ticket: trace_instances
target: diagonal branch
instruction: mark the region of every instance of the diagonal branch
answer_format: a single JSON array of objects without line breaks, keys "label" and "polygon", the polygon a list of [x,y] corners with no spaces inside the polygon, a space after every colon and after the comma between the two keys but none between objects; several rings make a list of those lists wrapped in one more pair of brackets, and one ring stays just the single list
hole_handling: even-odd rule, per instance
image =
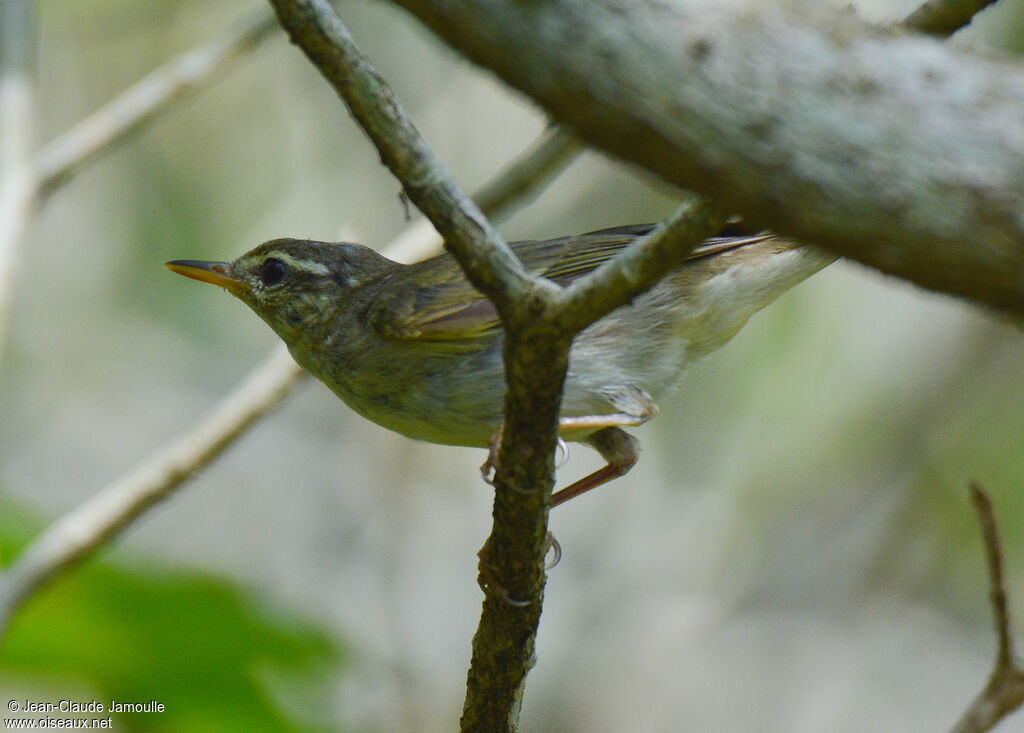
[{"label": "diagonal branch", "polygon": [[704,238],[721,229],[725,218],[706,200],[695,198],[649,234],[635,241],[618,256],[605,263],[589,276],[574,283],[563,291],[559,300],[561,312],[559,323],[566,330],[576,332],[615,309],[628,303],[635,297],[656,284],[663,274],[681,263]]},{"label": "diagonal branch", "polygon": [[928,0],[903,21],[902,25],[909,29],[942,37],[947,37],[969,24],[977,13],[994,3],[998,0]]},{"label": "diagonal branch", "polygon": [[[473,197],[479,207],[490,219],[499,219],[531,202],[536,195],[576,157],[582,149],[582,144],[574,135],[564,129],[552,127],[533,142],[530,148],[509,164],[493,179],[485,184]],[[392,241],[388,248],[388,256],[401,262],[413,262],[435,253],[442,244],[429,220],[421,219]]]},{"label": "diagonal branch", "polygon": [[509,165],[504,171],[482,187],[473,197],[478,206],[492,218],[499,216],[509,207],[520,207],[538,194],[537,182],[549,179],[561,171],[567,162],[574,159],[583,147],[581,141],[572,133],[562,128],[550,127],[547,133],[542,136],[526,154]]},{"label": "diagonal branch", "polygon": [[29,49],[34,34],[30,22],[30,3],[24,0],[2,0],[0,23],[2,61],[0,75],[0,353],[2,348],[9,304],[13,298],[18,249],[26,226],[36,208],[76,172],[168,110],[188,93],[200,88],[254,47],[277,26],[271,15],[251,23],[240,31],[187,52],[165,64],[44,147],[32,158],[32,107]]},{"label": "diagonal branch", "polygon": [[[41,533],[13,564],[0,575],[0,642],[11,618],[24,601],[62,571],[87,557],[109,542],[152,506],[168,497],[213,460],[289,394],[303,373],[282,348],[278,347],[229,394],[211,414],[177,441],[161,449],[119,480],[102,490],[94,497],[62,517]],[[482,189],[491,192],[484,210],[506,215],[547,182],[557,166],[551,166],[552,147],[557,137],[563,140],[556,147],[565,149],[566,154],[559,156],[560,166],[567,164],[578,147],[559,133],[545,136],[508,169],[502,171]],[[427,252],[424,245],[403,237],[407,251]],[[384,253],[402,259],[388,246]],[[536,174],[532,181],[528,180],[530,170]]]},{"label": "diagonal branch", "polygon": [[475,286],[494,301],[499,311],[512,306],[535,286],[511,251],[475,205],[454,181],[447,168],[420,134],[395,98],[389,86],[357,48],[348,30],[326,0],[271,0],[281,23],[293,40],[343,99],[352,115],[377,148],[385,164],[399,178],[408,197],[431,221],[444,238],[446,246],[458,260]]},{"label": "diagonal branch", "polygon": [[129,524],[154,505],[168,496],[199,469],[207,464],[251,425],[279,403],[302,372],[281,345],[265,363],[217,405],[210,415],[193,430],[154,455],[117,481],[53,523],[0,576],[0,636],[20,604],[55,575],[90,554],[115,536]]},{"label": "diagonal branch", "polygon": [[150,73],[42,148],[36,157],[36,167],[41,198],[45,198],[82,168],[145,126],[187,95],[199,89],[256,47],[278,27],[273,15],[264,15],[234,33],[191,50],[172,59]]},{"label": "diagonal branch", "polygon": [[575,130],[587,143],[642,166],[671,183],[713,198],[724,209],[798,240],[809,241],[924,286],[1024,315],[1024,131],[1024,69],[1008,60],[955,49],[927,36],[869,26],[850,13],[810,0],[780,3],[635,0],[552,0],[543,3],[502,0],[395,0],[470,60],[488,68],[542,105],[555,120]]}]

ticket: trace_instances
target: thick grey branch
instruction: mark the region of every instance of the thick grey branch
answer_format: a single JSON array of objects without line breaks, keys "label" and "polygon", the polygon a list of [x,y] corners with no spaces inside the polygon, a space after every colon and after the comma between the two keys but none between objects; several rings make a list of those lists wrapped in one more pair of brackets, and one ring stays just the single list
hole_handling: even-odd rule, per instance
[{"label": "thick grey branch", "polygon": [[965,296],[1002,309],[1024,314],[1024,70],[1007,60],[984,58],[944,46],[933,38],[867,26],[852,13],[807,0],[780,3],[742,0],[720,3],[703,0],[551,0],[542,4],[504,0],[397,0],[463,54],[529,95],[588,142],[641,165],[673,183],[710,196],[721,207],[795,238],[815,243],[931,288]]}]

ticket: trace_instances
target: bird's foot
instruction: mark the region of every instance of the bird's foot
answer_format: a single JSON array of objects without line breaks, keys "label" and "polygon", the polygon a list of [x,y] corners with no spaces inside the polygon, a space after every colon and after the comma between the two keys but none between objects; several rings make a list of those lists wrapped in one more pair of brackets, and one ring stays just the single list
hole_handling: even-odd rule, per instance
[{"label": "bird's foot", "polygon": [[499,452],[501,443],[503,438],[504,424],[503,422],[489,441],[487,458],[480,468],[481,474],[485,483],[489,485],[493,485],[493,481],[499,465]]},{"label": "bird's foot", "polygon": [[[490,540],[488,540],[478,553],[478,584],[485,593],[491,593],[504,602],[516,608],[529,606],[530,601],[513,599],[510,595],[507,587],[497,580],[494,572],[494,568],[489,561]],[[545,557],[550,553],[552,557],[545,565],[545,571],[553,569],[560,561],[562,556],[561,545],[551,532],[547,532],[546,539]]]},{"label": "bird's foot", "polygon": [[[500,464],[499,457],[500,448],[503,437],[504,425],[503,423],[489,441],[487,458],[480,468],[481,474],[485,483],[493,485],[494,477]],[[561,467],[568,461],[569,455],[568,443],[558,436],[556,446],[557,453],[555,463],[556,469]]]}]

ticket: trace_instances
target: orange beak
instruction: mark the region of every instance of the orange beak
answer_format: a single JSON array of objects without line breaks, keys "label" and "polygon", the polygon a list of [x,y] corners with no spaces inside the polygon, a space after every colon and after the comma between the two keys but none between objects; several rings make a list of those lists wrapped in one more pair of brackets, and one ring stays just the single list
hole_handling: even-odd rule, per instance
[{"label": "orange beak", "polygon": [[231,263],[216,261],[180,260],[166,262],[165,267],[178,274],[197,280],[213,284],[221,287],[236,295],[248,288],[247,284],[229,274],[232,270]]}]

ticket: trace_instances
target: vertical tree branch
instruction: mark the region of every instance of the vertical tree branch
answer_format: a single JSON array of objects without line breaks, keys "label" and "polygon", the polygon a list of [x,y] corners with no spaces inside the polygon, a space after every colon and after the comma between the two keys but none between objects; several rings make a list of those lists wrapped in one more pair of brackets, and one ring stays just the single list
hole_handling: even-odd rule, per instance
[{"label": "vertical tree branch", "polygon": [[1004,582],[1001,545],[991,499],[978,482],[971,482],[970,495],[982,532],[990,584],[990,599],[997,636],[997,652],[992,672],[986,686],[971,704],[953,729],[953,733],[982,733],[995,727],[1001,720],[1024,704],[1024,672],[1017,663],[1014,656],[1014,646]]},{"label": "vertical tree branch", "polygon": [[[547,529],[561,394],[572,337],[587,324],[577,313],[587,309],[592,320],[612,309],[606,290],[620,283],[615,276],[590,283],[595,306],[588,307],[585,297],[561,303],[561,290],[548,280],[530,277],[460,189],[409,120],[394,93],[355,46],[350,33],[324,0],[271,0],[290,36],[339,94],[412,200],[434,224],[472,282],[495,303],[503,320],[506,389],[503,437],[495,480],[494,522],[484,558],[490,591],[485,597],[467,680],[467,694],[461,726],[463,731],[515,731],[526,677],[533,663],[534,642],[542,606]],[[675,242],[682,253],[712,233],[695,226]],[[650,268],[651,285],[667,268]],[[666,235],[664,228],[648,238],[655,242]],[[638,259],[630,264],[644,271]]]},{"label": "vertical tree branch", "polygon": [[20,243],[31,216],[36,187],[36,178],[31,156],[34,123],[32,65],[34,30],[30,0],[0,0],[0,356],[3,347],[18,267]]}]

